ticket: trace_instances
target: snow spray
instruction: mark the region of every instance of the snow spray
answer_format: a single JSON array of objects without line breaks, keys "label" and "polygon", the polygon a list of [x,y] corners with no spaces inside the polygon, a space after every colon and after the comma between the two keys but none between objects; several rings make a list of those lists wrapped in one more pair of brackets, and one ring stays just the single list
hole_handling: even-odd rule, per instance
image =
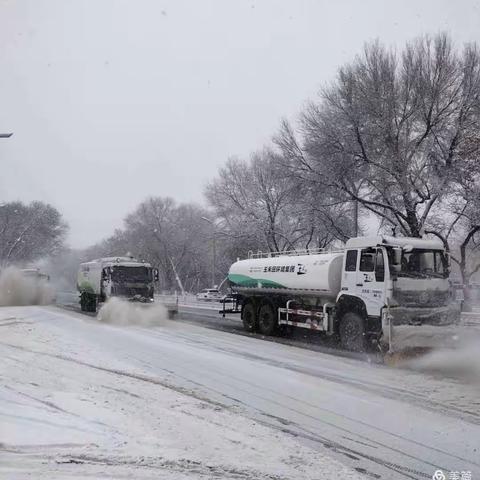
[{"label": "snow spray", "polygon": [[168,311],[163,305],[155,304],[150,304],[144,305],[122,299],[115,297],[111,297],[100,309],[97,316],[98,320],[105,323],[120,325],[130,325],[153,326],[162,324],[168,317]]},{"label": "snow spray", "polygon": [[405,366],[418,371],[450,377],[470,383],[480,387],[480,334],[479,338],[462,341],[455,349],[446,349],[434,350],[423,356],[406,362]]},{"label": "snow spray", "polygon": [[50,284],[46,281],[35,277],[27,276],[18,268],[11,266],[3,270],[0,274],[0,306],[15,306],[38,305],[46,305],[53,302],[55,295],[54,290]]}]

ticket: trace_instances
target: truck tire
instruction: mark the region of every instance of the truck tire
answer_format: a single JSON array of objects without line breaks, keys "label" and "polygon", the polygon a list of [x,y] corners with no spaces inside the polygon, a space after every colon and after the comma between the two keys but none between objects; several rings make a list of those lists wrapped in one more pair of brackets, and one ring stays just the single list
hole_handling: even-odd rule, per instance
[{"label": "truck tire", "polygon": [[367,345],[364,319],[358,314],[354,312],[346,312],[343,316],[340,322],[339,328],[340,342],[342,347],[346,350],[358,352],[365,352]]},{"label": "truck tire", "polygon": [[92,310],[92,298],[94,298],[92,295],[86,292],[81,293],[80,302],[81,311],[86,312],[91,312]]},{"label": "truck tire", "polygon": [[242,320],[244,328],[247,332],[254,333],[257,329],[257,325],[256,310],[254,305],[252,302],[248,302],[243,306],[242,313]]},{"label": "truck tire", "polygon": [[80,303],[81,311],[86,312],[96,312],[97,304],[97,300],[95,295],[84,292],[81,295],[80,299]]},{"label": "truck tire", "polygon": [[97,309],[97,297],[94,295],[90,295],[89,302],[89,311],[93,313],[96,313]]},{"label": "truck tire", "polygon": [[80,307],[82,312],[85,312],[87,309],[86,302],[86,298],[84,293],[83,292],[80,296]]},{"label": "truck tire", "polygon": [[272,335],[276,333],[278,325],[277,319],[275,313],[273,306],[269,303],[265,303],[261,305],[258,314],[258,327],[260,332],[264,335]]}]

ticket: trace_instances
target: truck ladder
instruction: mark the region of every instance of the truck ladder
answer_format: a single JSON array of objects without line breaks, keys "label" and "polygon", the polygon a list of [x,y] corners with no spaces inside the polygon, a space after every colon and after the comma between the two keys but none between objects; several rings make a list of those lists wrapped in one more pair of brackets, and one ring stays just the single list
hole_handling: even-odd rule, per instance
[{"label": "truck ladder", "polygon": [[336,249],[312,248],[314,249],[305,249],[293,250],[278,252],[263,252],[259,251],[255,253],[256,252],[250,251],[248,253],[248,259],[267,258],[274,258],[287,256],[310,255],[326,254],[337,253],[342,253],[346,250],[344,248]]}]

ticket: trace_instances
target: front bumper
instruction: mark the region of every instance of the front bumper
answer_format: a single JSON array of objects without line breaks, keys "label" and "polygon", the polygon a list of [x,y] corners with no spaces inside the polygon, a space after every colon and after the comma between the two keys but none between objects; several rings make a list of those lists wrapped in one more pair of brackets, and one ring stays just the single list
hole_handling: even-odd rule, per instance
[{"label": "front bumper", "polygon": [[449,306],[430,308],[392,307],[384,311],[382,318],[382,335],[380,342],[383,347],[391,352],[415,349],[454,348],[462,341],[465,333],[460,324],[460,308],[454,304]]},{"label": "front bumper", "polygon": [[154,299],[149,297],[145,297],[140,295],[136,295],[128,297],[123,297],[130,302],[149,303],[153,303],[154,301]]}]

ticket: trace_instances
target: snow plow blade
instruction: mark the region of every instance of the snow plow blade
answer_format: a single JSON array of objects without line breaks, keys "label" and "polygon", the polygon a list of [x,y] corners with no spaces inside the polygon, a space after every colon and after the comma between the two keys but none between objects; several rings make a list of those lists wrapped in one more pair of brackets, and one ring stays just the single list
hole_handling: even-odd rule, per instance
[{"label": "snow plow blade", "polygon": [[[128,301],[134,303],[140,303],[142,307],[146,307],[158,305],[154,300],[143,297],[135,296],[127,299]],[[168,318],[173,320],[178,312],[178,303],[159,303],[167,309]]]}]

